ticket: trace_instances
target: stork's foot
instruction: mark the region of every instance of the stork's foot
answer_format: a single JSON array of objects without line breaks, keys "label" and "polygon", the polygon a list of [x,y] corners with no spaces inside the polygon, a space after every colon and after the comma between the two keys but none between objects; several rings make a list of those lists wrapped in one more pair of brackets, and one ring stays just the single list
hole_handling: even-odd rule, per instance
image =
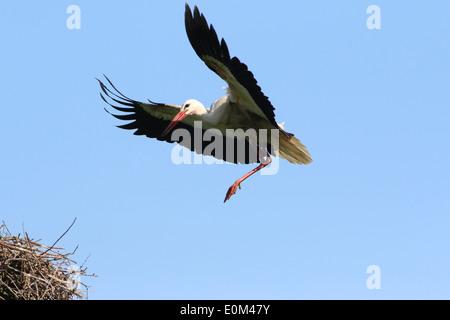
[{"label": "stork's foot", "polygon": [[241,182],[237,181],[228,189],[226,196],[224,200],[224,203],[231,198],[231,196],[235,194],[238,187],[241,189],[240,183]]}]

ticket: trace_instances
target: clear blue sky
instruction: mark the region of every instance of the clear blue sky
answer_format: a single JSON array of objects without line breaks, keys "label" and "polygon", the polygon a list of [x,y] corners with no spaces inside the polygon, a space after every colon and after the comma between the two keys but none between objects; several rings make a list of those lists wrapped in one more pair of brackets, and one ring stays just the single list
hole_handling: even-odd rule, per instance
[{"label": "clear blue sky", "polygon": [[[278,175],[250,177],[226,205],[222,201],[229,186],[240,176],[252,169],[253,165],[174,165],[170,157],[173,145],[141,137],[115,127],[121,123],[106,113],[95,78],[106,74],[123,93],[135,99],[180,104],[193,97],[208,105],[223,94],[224,82],[204,65],[190,46],[184,30],[184,1],[78,1],[2,1],[0,5],[0,151],[0,217],[14,233],[22,232],[22,223],[30,236],[47,244],[53,243],[77,216],[77,222],[59,244],[69,251],[80,245],[74,259],[81,264],[89,254],[87,271],[99,277],[82,279],[91,286],[90,299],[348,299],[450,298],[450,150],[450,34],[448,1],[200,1],[188,3],[197,5],[221,37],[225,37],[231,53],[247,64],[275,108],[277,118],[307,146],[315,162],[308,166],[295,166],[281,159]],[[74,3],[81,8],[81,30],[68,30],[66,8]],[[374,4],[381,8],[381,30],[367,29],[367,6]],[[381,289],[368,290],[366,268],[372,264],[380,267]]]}]

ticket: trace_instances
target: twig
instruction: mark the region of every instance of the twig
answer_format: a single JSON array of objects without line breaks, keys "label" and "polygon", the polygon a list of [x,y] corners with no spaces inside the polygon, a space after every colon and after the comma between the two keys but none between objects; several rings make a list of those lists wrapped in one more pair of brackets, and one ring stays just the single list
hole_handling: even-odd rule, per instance
[{"label": "twig", "polygon": [[44,252],[41,254],[45,254],[46,253],[54,247],[59,241],[71,228],[74,224],[77,218],[75,216],[75,218],[72,223],[66,231],[54,242],[52,246]]},{"label": "twig", "polygon": [[91,254],[89,254],[84,261],[81,266],[80,269],[82,269],[84,265],[87,261]]}]

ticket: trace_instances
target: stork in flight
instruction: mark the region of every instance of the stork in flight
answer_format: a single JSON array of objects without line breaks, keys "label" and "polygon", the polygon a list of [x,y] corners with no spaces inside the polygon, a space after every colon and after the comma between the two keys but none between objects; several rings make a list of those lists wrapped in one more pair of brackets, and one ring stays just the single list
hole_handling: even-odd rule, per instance
[{"label": "stork in flight", "polygon": [[[194,99],[189,99],[181,106],[149,101],[149,103],[139,102],[128,98],[115,88],[109,79],[105,77],[111,88],[99,80],[102,92],[101,98],[112,107],[124,114],[112,115],[121,120],[133,121],[117,127],[135,131],[134,135],[142,135],[171,143],[176,142],[200,154],[209,155],[228,162],[245,164],[254,163],[260,163],[257,167],[237,180],[227,191],[224,202],[230,199],[244,180],[271,163],[270,153],[296,164],[310,164],[312,160],[306,147],[292,134],[286,132],[282,126],[275,121],[274,108],[257,83],[252,73],[248,70],[247,66],[236,57],[231,58],[224,38],[219,42],[218,37],[212,25],[209,26],[206,20],[195,5],[193,13],[186,2],[185,11],[185,25],[188,38],[194,50],[206,66],[222,78],[228,85],[226,95],[213,102],[210,108],[205,108],[203,104]],[[193,137],[199,130],[202,135],[209,129],[214,132],[214,139],[203,139],[200,144],[190,139],[180,139],[170,134],[175,127],[187,130]],[[272,143],[271,137],[263,137],[257,132],[255,139],[250,139],[248,135],[237,134],[233,136],[227,135],[227,129],[242,129],[241,133],[252,128],[260,133],[261,129],[277,133],[278,141]],[[220,139],[222,150],[211,148],[216,139]],[[195,121],[201,121],[202,127],[195,126]],[[243,145],[245,149],[238,149],[238,145]]]}]

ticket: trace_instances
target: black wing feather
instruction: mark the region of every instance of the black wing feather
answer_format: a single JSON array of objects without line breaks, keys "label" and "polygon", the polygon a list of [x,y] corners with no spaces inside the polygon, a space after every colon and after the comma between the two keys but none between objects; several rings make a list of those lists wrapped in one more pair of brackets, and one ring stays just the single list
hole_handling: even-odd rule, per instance
[{"label": "black wing feather", "polygon": [[[188,4],[186,2],[185,19],[185,24],[187,35],[192,46],[197,55],[203,60],[208,56],[220,61],[225,66],[226,66],[240,84],[247,90],[254,101],[271,123],[278,128],[278,125],[275,120],[274,108],[267,96],[264,95],[253,74],[244,63],[243,63],[236,57],[230,58],[228,47],[224,39],[219,42],[216,32],[212,25],[208,26],[205,16],[199,12],[197,6],[194,7],[194,12],[192,13]],[[220,75],[215,68],[207,64],[208,68]]]}]

